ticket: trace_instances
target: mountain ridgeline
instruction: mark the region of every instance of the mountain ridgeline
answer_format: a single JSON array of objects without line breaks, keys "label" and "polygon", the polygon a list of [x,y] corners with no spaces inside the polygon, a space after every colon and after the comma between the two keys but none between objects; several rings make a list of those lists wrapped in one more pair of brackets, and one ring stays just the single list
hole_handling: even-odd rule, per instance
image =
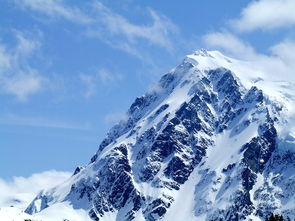
[{"label": "mountain ridgeline", "polygon": [[264,92],[263,80],[244,79],[239,74],[239,62],[229,58],[216,51],[200,50],[186,57],[180,65],[162,77],[152,90],[135,100],[127,112],[127,119],[113,127],[102,142],[88,165],[84,167],[77,167],[71,178],[64,183],[52,189],[42,191],[25,210],[30,214],[37,213],[57,203],[68,201],[75,209],[84,209],[94,221],[118,220],[189,220],[263,220],[273,212],[278,212],[292,218],[295,216],[295,147],[292,133],[283,136],[281,130],[289,120],[285,117],[288,111],[283,102],[274,99]]}]

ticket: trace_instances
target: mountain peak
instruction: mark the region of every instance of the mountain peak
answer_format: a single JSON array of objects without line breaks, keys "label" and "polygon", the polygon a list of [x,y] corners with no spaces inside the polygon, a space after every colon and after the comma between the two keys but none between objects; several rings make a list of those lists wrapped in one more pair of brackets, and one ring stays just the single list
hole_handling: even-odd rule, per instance
[{"label": "mountain peak", "polygon": [[[284,141],[280,139],[280,133],[278,129],[285,121],[281,121],[284,110],[269,98],[259,84],[266,81],[262,80],[254,83],[247,78],[252,69],[240,61],[226,57],[219,52],[201,49],[185,58],[181,64],[163,76],[157,85],[158,89],[136,98],[127,113],[127,119],[113,127],[101,144],[98,151],[87,166],[78,168],[70,179],[62,185],[39,194],[29,206],[27,212],[34,213],[58,203],[68,201],[76,209],[85,209],[93,220],[104,220],[110,217],[114,220],[168,220],[181,212],[185,214],[179,218],[192,217],[185,220],[247,220],[250,216],[258,219],[267,215],[275,209],[285,213],[295,214],[295,207],[289,208],[295,201],[293,188],[285,195],[280,190],[295,186],[295,180],[288,171],[295,170],[295,153],[283,149]],[[268,199],[274,199],[276,205],[271,205]],[[182,205],[187,209],[183,211],[176,206]],[[269,186],[275,186],[273,193],[269,191]],[[189,196],[184,202],[180,195]],[[272,174],[281,174],[278,179]]]}]

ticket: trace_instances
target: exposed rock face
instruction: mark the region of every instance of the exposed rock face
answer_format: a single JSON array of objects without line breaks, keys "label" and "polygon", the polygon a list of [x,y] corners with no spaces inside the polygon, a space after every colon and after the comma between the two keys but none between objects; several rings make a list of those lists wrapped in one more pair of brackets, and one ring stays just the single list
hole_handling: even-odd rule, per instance
[{"label": "exposed rock face", "polygon": [[[247,89],[232,71],[223,67],[199,68],[199,61],[188,57],[183,63],[171,72],[163,76],[157,85],[158,89],[136,99],[128,111],[129,118],[115,126],[102,142],[97,153],[93,156],[88,166],[77,168],[70,180],[59,187],[40,193],[27,209],[28,213],[35,213],[57,202],[70,201],[74,208],[85,208],[93,220],[104,220],[105,215],[114,214],[122,220],[133,220],[136,216],[143,220],[153,220],[166,219],[166,216],[178,200],[177,193],[188,184],[194,189],[193,194],[186,203],[191,206],[191,213],[198,220],[245,220],[250,216],[262,217],[277,209],[288,214],[295,214],[294,188],[295,180],[287,171],[295,167],[295,153],[279,150],[277,127],[282,109],[271,102],[261,89],[254,86]],[[214,53],[200,51],[194,56],[214,61]],[[284,209],[285,202],[293,202],[293,206]],[[290,192],[284,194],[284,188],[289,188]]]}]

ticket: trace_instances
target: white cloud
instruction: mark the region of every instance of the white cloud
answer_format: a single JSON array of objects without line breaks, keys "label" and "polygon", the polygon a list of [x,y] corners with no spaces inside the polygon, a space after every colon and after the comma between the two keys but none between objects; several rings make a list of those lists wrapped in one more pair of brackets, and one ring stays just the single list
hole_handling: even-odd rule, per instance
[{"label": "white cloud", "polygon": [[245,8],[242,11],[239,19],[233,20],[230,22],[234,28],[240,31],[252,31],[256,29],[270,30],[273,29],[286,27],[290,27],[295,25],[295,0],[260,0],[258,1],[253,1]]},{"label": "white cloud", "polygon": [[97,19],[99,23],[104,25],[105,30],[111,35],[120,35],[125,36],[127,41],[132,44],[136,43],[137,39],[144,39],[151,43],[165,48],[172,51],[173,45],[171,41],[171,35],[178,33],[177,27],[166,17],[153,11],[154,10],[149,10],[149,14],[152,21],[152,23],[148,25],[136,25],[131,23],[124,17],[114,12],[110,9],[103,5],[102,3],[96,2],[94,5],[99,15]]},{"label": "white cloud", "polygon": [[81,74],[80,76],[81,82],[85,85],[86,89],[85,93],[84,94],[85,97],[88,98],[92,96],[94,94],[95,94],[97,87],[97,85],[95,77],[90,75]]},{"label": "white cloud", "polygon": [[14,205],[22,209],[24,209],[34,198],[41,190],[50,188],[55,186],[61,183],[71,176],[71,173],[67,172],[62,172],[51,170],[52,171],[47,171],[40,173],[33,174],[29,177],[14,177],[9,180],[5,180],[0,178],[0,207]]},{"label": "white cloud", "polygon": [[42,89],[42,85],[46,79],[40,76],[38,72],[27,64],[27,61],[32,54],[33,54],[40,44],[39,42],[25,38],[23,34],[19,32],[16,32],[16,36],[18,43],[13,49],[8,50],[6,46],[0,44],[0,92],[15,95],[20,101],[25,101],[29,95],[33,94]]},{"label": "white cloud", "polygon": [[10,113],[2,116],[0,116],[0,124],[13,125],[22,125],[36,127],[58,128],[62,129],[87,130],[90,128],[89,124],[81,124],[68,122],[64,122],[51,119],[44,118],[42,117],[18,116]]},{"label": "white cloud", "polygon": [[16,3],[21,7],[27,8],[44,14],[51,17],[52,18],[56,18],[61,17],[68,20],[78,23],[84,24],[88,24],[92,22],[92,19],[88,16],[81,12],[79,9],[70,7],[63,4],[61,0],[15,0]]},{"label": "white cloud", "polygon": [[270,47],[271,54],[269,55],[257,53],[252,46],[244,42],[237,37],[229,33],[217,32],[213,32],[215,33],[210,33],[204,36],[203,39],[206,45],[210,48],[218,48],[226,53],[243,60],[251,61],[257,68],[261,70],[265,73],[268,73],[268,77],[277,80],[288,80],[291,82],[295,82],[295,76],[294,72],[295,68],[295,56],[293,52],[295,49],[295,42],[288,40],[283,41],[275,45]]},{"label": "white cloud", "polygon": [[113,82],[117,82],[123,79],[123,76],[120,74],[113,73],[105,69],[102,69],[98,71],[98,76],[101,82],[105,84]]},{"label": "white cloud", "polygon": [[88,5],[86,3],[84,10],[72,7],[63,3],[63,1],[59,0],[15,0],[20,7],[41,13],[52,18],[61,18],[79,24],[83,25],[89,37],[94,37],[114,48],[121,50],[134,56],[144,61],[148,57],[141,49],[151,44],[165,49],[170,52],[174,50],[175,45],[174,40],[179,33],[177,26],[170,21],[167,17],[150,9],[143,9],[143,13],[147,13],[150,19],[150,23],[138,24],[132,23],[125,17],[117,13],[98,1]]},{"label": "white cloud", "polygon": [[34,51],[40,47],[40,42],[32,40],[31,40],[27,38],[20,32],[15,31],[17,40],[18,40],[18,43],[15,49],[14,50],[14,55],[16,60],[21,60],[22,58],[26,58],[27,56],[31,56],[31,55]]},{"label": "white cloud", "polygon": [[[295,52],[294,54],[295,48],[295,43],[294,41],[286,40],[275,45],[270,48],[273,54],[278,57],[288,65],[293,65],[295,71]],[[295,78],[295,74],[294,72],[294,76]]]},{"label": "white cloud", "polygon": [[[219,49],[227,54],[242,60],[251,61],[257,70],[261,70],[263,73],[267,73],[268,78],[278,81],[286,80],[295,83],[295,76],[294,72],[295,68],[295,56],[293,52],[295,49],[295,42],[293,39],[283,40],[274,45],[270,46],[268,54],[259,53],[248,43],[242,40],[237,36],[229,32],[224,31],[222,32],[215,32],[209,33],[203,36],[203,40],[207,46],[212,49]],[[252,1],[247,7],[242,10],[240,18],[235,20],[231,20],[230,22],[237,30],[244,31],[249,31],[257,29],[273,29],[295,25],[295,1],[291,0],[260,0],[256,1]]]},{"label": "white cloud", "polygon": [[84,94],[85,97],[88,98],[92,96],[96,93],[97,89],[97,87],[103,84],[103,85],[108,86],[111,84],[117,83],[123,79],[123,75],[116,73],[108,71],[110,70],[104,69],[100,69],[93,75],[82,74],[80,75],[80,79],[82,83],[85,86],[86,90]]},{"label": "white cloud", "polygon": [[272,58],[276,58],[276,63],[274,62],[270,61],[269,67],[271,68],[277,63],[280,64],[281,70],[280,68],[282,76],[281,74],[280,78],[282,79],[284,75],[287,78],[282,80],[287,80],[291,82],[295,83],[295,53],[294,55],[295,47],[295,41],[287,40],[285,40],[271,47],[270,48],[270,49],[272,53]]},{"label": "white cloud", "polygon": [[98,26],[96,29],[88,29],[86,33],[87,36],[94,38],[96,38],[106,44],[112,48],[120,50],[135,57],[144,62],[147,63],[151,61],[151,59],[144,49],[140,49],[139,45],[130,44],[128,41],[117,38],[119,37],[113,38],[115,37],[110,37],[106,34],[103,34],[106,32],[103,30],[99,30]]},{"label": "white cloud", "polygon": [[136,57],[146,63],[152,63],[151,56],[147,52],[148,47],[155,46],[160,47],[171,53],[176,49],[176,39],[179,38],[179,31],[176,25],[173,24],[167,17],[152,10],[148,10],[150,21],[148,24],[134,24],[126,18],[108,8],[100,3],[96,3],[95,6],[97,15],[96,21],[96,25],[91,27],[86,33],[91,37],[95,37],[112,47],[123,51],[131,55]]},{"label": "white cloud", "polygon": [[29,95],[35,93],[41,89],[41,82],[43,81],[42,77],[39,76],[33,71],[26,73],[19,73],[11,77],[4,77],[1,82],[2,88],[6,93],[8,93],[16,95],[21,101],[25,101]]},{"label": "white cloud", "polygon": [[253,57],[255,53],[253,48],[248,44],[239,39],[235,36],[229,33],[225,32],[212,32],[214,33],[210,33],[203,36],[203,39],[206,45],[212,48],[220,48],[231,54],[235,56],[246,58]]},{"label": "white cloud", "polygon": [[0,43],[0,76],[1,78],[1,73],[5,70],[10,67],[11,60],[11,56],[7,53],[6,48],[2,45]]},{"label": "white cloud", "polygon": [[123,113],[110,113],[106,115],[104,119],[104,120],[106,124],[111,124],[118,123],[120,121],[124,121],[128,119],[128,118],[127,114]]},{"label": "white cloud", "polygon": [[163,88],[157,83],[152,83],[152,84],[148,86],[147,91],[149,93],[161,93],[163,92]]}]

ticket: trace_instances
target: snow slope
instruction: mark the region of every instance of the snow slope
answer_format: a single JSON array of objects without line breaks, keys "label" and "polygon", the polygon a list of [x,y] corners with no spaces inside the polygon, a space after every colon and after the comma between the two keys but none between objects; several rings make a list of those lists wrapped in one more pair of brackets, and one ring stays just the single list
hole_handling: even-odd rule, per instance
[{"label": "snow slope", "polygon": [[59,203],[52,206],[51,207],[44,210],[37,214],[31,215],[15,207],[1,207],[0,210],[0,220],[3,221],[66,221],[91,221],[91,220],[85,210],[76,210],[71,207],[68,202],[62,202],[64,203]]},{"label": "snow slope", "polygon": [[2,207],[4,208],[0,208],[0,220],[3,221],[24,221],[25,219],[33,221],[41,221],[37,219],[36,219],[32,216],[28,214],[17,208],[13,207]]}]

